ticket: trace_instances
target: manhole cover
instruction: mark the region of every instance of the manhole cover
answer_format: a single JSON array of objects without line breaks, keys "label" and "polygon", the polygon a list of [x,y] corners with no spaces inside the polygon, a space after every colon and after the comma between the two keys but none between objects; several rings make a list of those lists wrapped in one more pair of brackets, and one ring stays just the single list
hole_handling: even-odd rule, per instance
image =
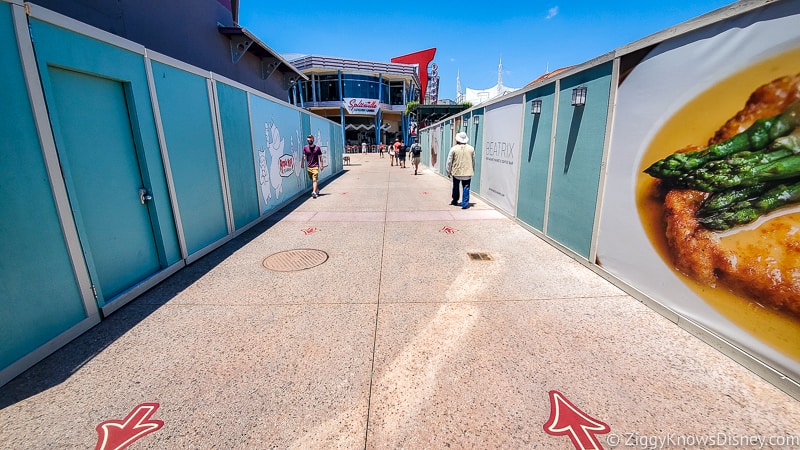
[{"label": "manhole cover", "polygon": [[297,271],[312,268],[326,262],[329,256],[326,252],[320,250],[310,249],[294,249],[276,253],[264,259],[262,265],[266,268],[275,271],[284,272]]},{"label": "manhole cover", "polygon": [[468,253],[468,256],[473,260],[489,261],[493,260],[493,259],[489,253]]}]

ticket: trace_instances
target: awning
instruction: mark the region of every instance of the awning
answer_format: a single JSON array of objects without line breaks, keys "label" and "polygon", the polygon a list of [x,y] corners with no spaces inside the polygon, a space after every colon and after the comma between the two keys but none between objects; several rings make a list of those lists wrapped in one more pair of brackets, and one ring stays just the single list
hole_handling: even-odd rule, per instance
[{"label": "awning", "polygon": [[262,78],[266,79],[283,64],[285,71],[293,72],[292,78],[307,80],[309,78],[243,27],[235,26],[218,26],[219,32],[228,36],[231,40],[231,53],[233,62],[237,63],[245,53],[250,52],[261,59],[262,63]]},{"label": "awning", "polygon": [[418,105],[414,111],[418,122],[435,123],[445,118],[459,113],[469,108],[468,106],[464,105]]}]

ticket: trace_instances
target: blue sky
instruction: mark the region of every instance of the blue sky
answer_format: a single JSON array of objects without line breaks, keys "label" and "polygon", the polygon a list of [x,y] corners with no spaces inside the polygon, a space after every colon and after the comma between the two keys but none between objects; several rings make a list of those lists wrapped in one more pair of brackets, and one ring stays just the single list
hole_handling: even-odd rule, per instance
[{"label": "blue sky", "polygon": [[394,57],[434,47],[437,51],[434,61],[439,65],[440,86],[439,98],[456,99],[456,78],[459,71],[462,88],[485,89],[495,85],[498,77],[498,64],[502,56],[504,86],[520,88],[550,70],[582,63],[652,34],[733,3],[729,0],[668,0],[664,1],[618,0],[604,2],[581,0],[478,2],[431,2],[340,2],[334,1],[272,2],[245,0],[240,2],[239,23],[280,54],[298,53],[386,62]]}]

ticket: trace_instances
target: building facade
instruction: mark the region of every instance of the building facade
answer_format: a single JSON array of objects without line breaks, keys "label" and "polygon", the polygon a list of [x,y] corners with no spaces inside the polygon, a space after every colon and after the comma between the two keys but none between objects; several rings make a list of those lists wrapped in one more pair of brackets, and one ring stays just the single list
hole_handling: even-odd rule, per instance
[{"label": "building facade", "polygon": [[342,58],[306,55],[290,59],[290,63],[307,78],[299,80],[289,91],[289,102],[342,125],[345,145],[360,150],[366,142],[368,150],[374,150],[378,145],[392,142],[397,138],[407,143],[414,139],[416,132],[416,124],[406,111],[408,102],[420,102],[422,93],[427,89],[427,65],[432,59],[436,49],[431,49],[395,58],[389,63],[375,62]]},{"label": "building facade", "polygon": [[282,100],[286,99],[288,90],[302,75],[279,55],[248,30],[238,24],[238,0],[177,0],[164,2],[159,0],[37,0],[33,3],[68,17],[140,44],[151,50],[223,76]]}]

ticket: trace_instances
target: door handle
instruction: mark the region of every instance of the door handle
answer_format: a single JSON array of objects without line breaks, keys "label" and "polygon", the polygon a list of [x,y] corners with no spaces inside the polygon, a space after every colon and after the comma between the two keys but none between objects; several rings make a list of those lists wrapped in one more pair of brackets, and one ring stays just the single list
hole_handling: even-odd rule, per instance
[{"label": "door handle", "polygon": [[140,188],[138,191],[140,202],[143,206],[147,201],[151,201],[153,198],[148,192],[146,188]]}]

